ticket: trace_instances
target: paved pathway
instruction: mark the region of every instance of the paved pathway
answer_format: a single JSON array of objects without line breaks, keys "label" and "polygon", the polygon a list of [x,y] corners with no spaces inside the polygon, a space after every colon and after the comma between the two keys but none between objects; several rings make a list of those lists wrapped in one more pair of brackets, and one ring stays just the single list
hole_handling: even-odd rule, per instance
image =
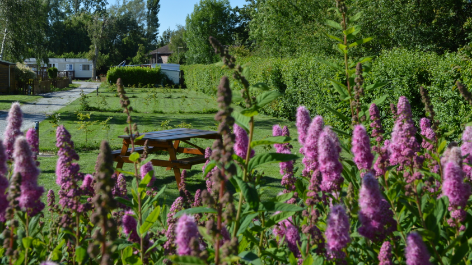
[{"label": "paved pathway", "polygon": [[[71,102],[80,97],[80,93],[82,89],[87,94],[95,91],[99,83],[87,82],[73,82],[76,84],[80,84],[80,87],[67,91],[54,92],[41,94],[43,97],[34,102],[21,104],[21,108],[23,112],[23,121],[21,129],[23,131],[33,127],[35,121],[43,121],[49,115],[68,105]],[[7,124],[6,120],[8,115],[8,110],[0,110],[0,138],[2,138]]]}]

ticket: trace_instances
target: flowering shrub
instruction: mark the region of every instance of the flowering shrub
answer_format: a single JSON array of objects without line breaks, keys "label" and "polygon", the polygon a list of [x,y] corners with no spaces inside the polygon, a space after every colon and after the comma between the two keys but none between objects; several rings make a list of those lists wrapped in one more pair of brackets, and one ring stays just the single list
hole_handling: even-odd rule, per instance
[{"label": "flowering shrub", "polygon": [[[18,104],[13,104],[8,117],[8,124],[4,139],[0,145],[0,223],[3,230],[0,250],[2,264],[98,264],[375,264],[442,264],[469,264],[472,257],[469,244],[472,234],[471,183],[472,127],[466,127],[461,143],[447,142],[437,129],[433,113],[421,120],[419,130],[413,122],[409,99],[402,96],[392,108],[394,123],[391,135],[385,135],[378,107],[374,104],[366,106],[361,102],[363,92],[362,63],[347,69],[346,85],[342,84],[340,93],[350,104],[352,132],[345,132],[325,124],[322,116],[313,117],[304,106],[297,109],[297,126],[301,157],[292,153],[290,133],[287,127],[273,126],[273,136],[261,140],[253,139],[254,126],[259,110],[283,94],[271,90],[264,84],[251,85],[244,76],[244,70],[218,41],[211,37],[210,41],[226,67],[233,71],[233,77],[243,88],[239,98],[231,91],[229,77],[222,76],[217,94],[219,110],[215,117],[222,138],[205,151],[206,163],[202,170],[208,188],[192,194],[186,188],[186,171],[182,172],[178,198],[168,207],[160,197],[166,188],[154,189],[159,185],[145,147],[142,156],[132,149],[129,159],[133,164],[135,172],[114,172],[111,150],[107,142],[102,142],[93,175],[81,172],[71,136],[63,126],[57,127],[58,160],[56,170],[59,201],[51,189],[47,194],[47,208],[40,198],[45,191],[36,183],[39,173],[33,152],[37,150],[37,135],[30,130],[24,138],[21,133],[22,113]],[[257,167],[269,163],[279,163],[283,191],[274,198],[262,199],[264,183]],[[122,83],[119,79],[117,85],[121,105],[128,117],[125,131],[134,141],[140,139],[137,125],[132,123],[132,109]],[[346,40],[353,40],[355,30],[347,27],[346,20],[347,9],[342,1],[337,1]],[[276,153],[254,153],[255,146],[273,144]],[[231,102],[241,102],[245,107],[240,113],[232,110]],[[303,169],[296,171],[293,164],[296,159],[302,159]],[[131,186],[127,187],[125,175],[132,176]],[[338,47],[348,56],[346,43]],[[50,220],[44,220],[44,208],[49,212]],[[250,93],[256,89],[262,92],[254,98]],[[237,192],[229,191],[230,182]],[[426,94],[423,102],[429,102]]]}]

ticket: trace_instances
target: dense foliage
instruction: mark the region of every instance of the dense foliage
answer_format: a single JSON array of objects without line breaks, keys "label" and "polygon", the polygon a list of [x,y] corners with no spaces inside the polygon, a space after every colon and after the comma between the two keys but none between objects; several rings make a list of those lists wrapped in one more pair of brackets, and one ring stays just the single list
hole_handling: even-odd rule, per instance
[{"label": "dense foliage", "polygon": [[160,67],[153,68],[143,67],[135,66],[137,67],[112,67],[107,73],[107,81],[110,83],[115,83],[120,77],[122,81],[126,86],[142,87],[145,86],[153,87],[157,84],[161,84],[163,78],[164,78],[160,70]]}]

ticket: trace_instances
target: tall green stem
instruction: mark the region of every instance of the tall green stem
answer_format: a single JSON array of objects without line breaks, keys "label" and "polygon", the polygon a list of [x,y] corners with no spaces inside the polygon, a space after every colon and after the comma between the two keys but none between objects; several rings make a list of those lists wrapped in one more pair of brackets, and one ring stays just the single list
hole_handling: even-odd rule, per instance
[{"label": "tall green stem", "polygon": [[[141,202],[141,195],[138,191],[138,222],[141,227],[142,224],[142,215]],[[144,259],[143,237],[140,234],[140,253],[141,261],[145,260]],[[139,182],[138,167],[137,162],[134,162],[135,175],[135,179],[137,184],[137,186],[139,186]],[[133,150],[134,148],[134,143],[133,145]]]}]

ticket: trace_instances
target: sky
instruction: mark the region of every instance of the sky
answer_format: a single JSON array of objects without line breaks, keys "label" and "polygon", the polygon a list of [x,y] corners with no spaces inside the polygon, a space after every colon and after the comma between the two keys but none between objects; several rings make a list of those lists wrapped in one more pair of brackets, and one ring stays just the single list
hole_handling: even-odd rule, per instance
[{"label": "sky", "polygon": [[[160,24],[159,31],[159,36],[164,31],[169,28],[172,30],[176,29],[176,24],[185,25],[185,20],[188,14],[192,13],[194,9],[194,5],[200,2],[200,0],[160,0],[160,10],[158,15]],[[237,6],[242,7],[247,2],[244,0],[230,0],[231,7]],[[108,0],[109,5],[113,5],[122,0]]]}]

